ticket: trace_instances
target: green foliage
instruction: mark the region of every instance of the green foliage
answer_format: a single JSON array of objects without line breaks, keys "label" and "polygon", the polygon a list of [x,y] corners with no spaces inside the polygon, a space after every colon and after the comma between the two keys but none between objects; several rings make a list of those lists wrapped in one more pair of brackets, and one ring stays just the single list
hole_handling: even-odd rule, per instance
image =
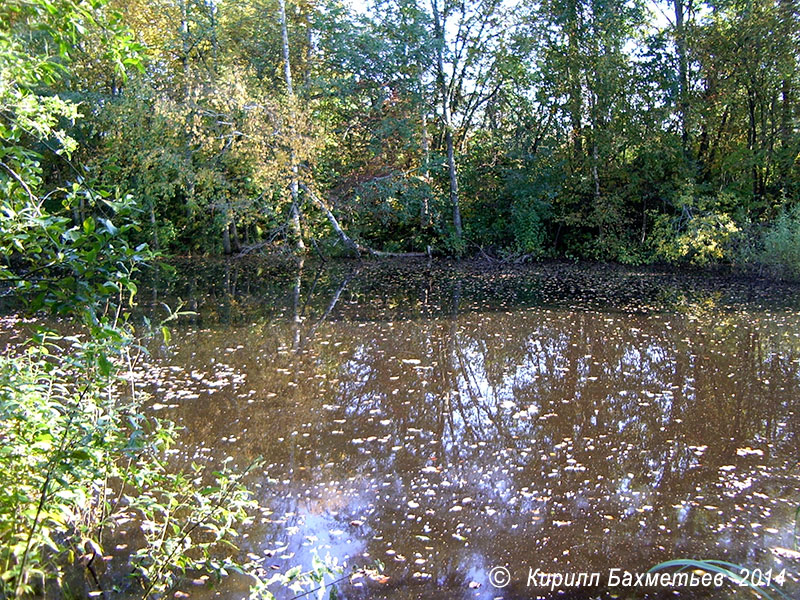
[{"label": "green foliage", "polygon": [[[141,353],[127,315],[137,290],[135,272],[155,256],[140,239],[142,214],[154,215],[154,204],[174,194],[163,173],[152,179],[146,165],[136,195],[120,190],[115,179],[127,162],[122,157],[104,171],[72,162],[87,152],[67,130],[82,116],[76,103],[42,90],[66,81],[74,46],[90,37],[101,42],[100,55],[120,67],[136,66],[136,43],[102,1],[10,2],[0,8],[0,256],[0,287],[30,316],[45,313],[70,318],[77,335],[64,337],[39,329],[17,353],[0,357],[0,597],[36,597],[55,584],[59,593],[68,594],[68,573],[79,564],[91,575],[95,592],[101,585],[95,567],[103,562],[103,544],[117,525],[130,520],[139,523],[146,545],[134,550],[132,560],[145,597],[172,590],[187,570],[205,569],[222,577],[228,570],[251,568],[236,561],[235,528],[247,520],[254,501],[241,482],[246,472],[234,473],[228,468],[208,474],[197,465],[187,474],[174,472],[165,453],[176,438],[173,424],[148,416],[140,407],[145,398],[123,375]],[[229,183],[200,169],[191,183],[202,190],[207,179],[215,191],[230,191]],[[60,164],[69,175],[56,178],[42,166]],[[156,329],[168,344],[170,334],[164,325]],[[52,43],[59,51],[55,57],[46,50]]]},{"label": "green foliage", "polygon": [[518,201],[513,204],[511,211],[511,226],[516,243],[515,248],[518,252],[528,255],[533,258],[541,258],[546,252],[547,233],[546,224],[547,207],[544,203],[535,201]]},{"label": "green foliage", "polygon": [[[795,198],[800,188],[797,154],[798,62],[791,43],[800,33],[800,21],[787,2],[724,3],[686,12],[681,27],[654,23],[641,3],[548,0],[511,11],[504,2],[439,3],[447,27],[437,30],[431,4],[414,0],[381,0],[371,14],[360,15],[333,1],[288,3],[288,43],[295,98],[287,99],[277,2],[116,2],[120,15],[103,4],[58,0],[49,16],[39,3],[7,2],[0,98],[5,108],[0,134],[16,150],[0,156],[2,184],[17,196],[15,176],[46,193],[78,183],[83,190],[105,190],[118,200],[131,193],[137,211],[125,236],[133,248],[144,242],[169,252],[232,252],[276,247],[292,240],[290,182],[296,179],[313,188],[349,234],[372,247],[393,251],[433,249],[446,255],[490,250],[501,256],[560,256],[635,263],[664,260],[702,265],[731,260],[728,248],[745,222],[764,223],[784,197]],[[336,253],[340,244],[319,204],[299,195],[302,237]],[[451,132],[465,239],[456,240],[447,155],[447,131]],[[72,224],[100,214],[95,193],[88,210],[79,202]],[[137,63],[135,39],[147,44],[145,60]],[[86,168],[76,172],[63,161],[70,153]],[[141,67],[127,76],[111,65]]]},{"label": "green foliage", "polygon": [[[464,206],[463,210],[468,240],[479,247],[493,248],[501,254],[518,257],[522,255],[532,259],[538,259],[546,256],[549,250],[549,239],[552,216],[553,188],[541,173],[541,162],[532,160],[522,169],[514,156],[504,156],[498,141],[490,139],[474,140],[470,153],[462,165],[461,177]],[[523,146],[530,140],[517,140]],[[524,155],[524,148],[520,148],[517,152]]]},{"label": "green foliage", "polygon": [[657,216],[653,227],[654,231],[652,241],[655,247],[656,256],[669,262],[687,262],[699,266],[704,266],[729,259],[731,255],[729,250],[739,229],[730,216],[724,213],[713,212],[676,221],[663,215]]},{"label": "green foliage", "polygon": [[351,220],[351,227],[353,232],[377,247],[382,247],[390,251],[423,250],[429,245],[436,245],[440,240],[441,230],[434,223],[434,215],[440,214],[444,209],[441,198],[436,196],[428,180],[415,174],[404,175],[399,174],[363,183],[354,189],[354,201],[356,205],[348,215]]},{"label": "green foliage", "polygon": [[741,230],[729,212],[737,208],[737,198],[731,194],[721,193],[714,196],[705,195],[690,182],[680,185],[673,201],[677,215],[673,217],[663,214],[651,214],[653,224],[650,242],[658,259],[677,263],[686,262],[699,266],[706,266],[713,263],[729,262],[736,256],[733,249],[738,240]]},{"label": "green foliage", "polygon": [[28,300],[28,310],[35,311],[46,308],[57,314],[82,314],[85,319],[92,321],[108,308],[106,298],[114,295],[119,302],[131,302],[136,292],[133,273],[150,255],[144,246],[133,248],[128,244],[127,234],[136,227],[134,219],[137,209],[129,195],[114,201],[108,196],[81,189],[77,183],[69,190],[65,190],[64,207],[68,209],[83,205],[82,213],[92,210],[98,215],[87,215],[79,225],[72,225],[72,218],[47,212],[45,208],[17,196],[11,196],[0,211],[0,250],[10,259],[8,264],[0,266],[0,278],[13,284],[15,294]]},{"label": "green foliage", "polygon": [[37,593],[48,583],[63,584],[65,571],[84,551],[102,556],[102,532],[121,510],[120,497],[109,487],[111,481],[118,481],[124,487],[143,475],[151,455],[159,453],[172,437],[172,432],[144,416],[133,402],[117,403],[116,394],[110,393],[112,364],[107,352],[120,353],[117,331],[111,331],[102,342],[81,343],[77,338],[50,338],[41,334],[39,345],[32,345],[20,356],[0,359],[0,413],[2,420],[0,462],[0,556],[0,594],[11,597]]},{"label": "green foliage", "polygon": [[782,207],[776,218],[769,222],[750,226],[737,247],[737,266],[747,271],[762,275],[768,275],[778,278],[792,280],[800,279],[800,207],[796,206],[790,208]]},{"label": "green foliage", "polygon": [[784,276],[796,279],[800,276],[800,207],[796,206],[789,210],[782,210],[779,215],[769,227],[763,232],[763,251],[759,258],[759,262]]},{"label": "green foliage", "polygon": [[[261,580],[258,563],[238,560],[237,528],[251,521],[251,511],[258,506],[243,481],[251,469],[233,470],[226,463],[218,472],[194,463],[189,472],[178,472],[170,465],[168,451],[176,439],[176,428],[169,422],[156,419],[140,408],[145,397],[129,388],[127,380],[118,373],[120,364],[132,364],[139,350],[119,327],[94,328],[90,343],[75,337],[60,337],[42,331],[19,356],[0,358],[0,539],[0,596],[14,597],[34,596],[50,585],[64,591],[74,565],[103,561],[103,546],[117,528],[132,520],[138,524],[145,543],[134,550],[130,560],[141,597],[162,596],[177,586],[187,572],[211,573],[218,578],[234,571],[252,576],[255,589],[266,590],[277,585],[306,586],[322,584],[326,575],[337,573],[331,561],[314,565],[311,573]],[[90,570],[95,586],[101,585],[94,570]]]},{"label": "green foliage", "polygon": [[[250,591],[250,600],[274,600],[275,597],[271,590],[278,588],[286,588],[293,592],[296,599],[314,594],[320,599],[328,598],[334,600],[339,597],[335,584],[348,577],[340,575],[344,569],[329,554],[322,560],[318,555],[314,554],[311,567],[308,571],[303,571],[301,567],[297,566],[284,573],[276,573],[265,579],[258,579]],[[367,571],[362,569],[362,574]]]},{"label": "green foliage", "polygon": [[126,496],[128,510],[139,520],[146,544],[134,552],[131,560],[144,585],[143,597],[162,596],[176,586],[187,571],[211,573],[218,579],[232,572],[244,573],[245,566],[229,556],[238,550],[232,541],[238,536],[237,527],[252,521],[248,511],[258,506],[250,492],[241,482],[250,470],[233,471],[225,464],[223,470],[206,473],[206,467],[193,463],[188,473],[175,473],[162,456],[149,461],[146,472],[140,469],[136,477],[146,485],[133,488]]}]

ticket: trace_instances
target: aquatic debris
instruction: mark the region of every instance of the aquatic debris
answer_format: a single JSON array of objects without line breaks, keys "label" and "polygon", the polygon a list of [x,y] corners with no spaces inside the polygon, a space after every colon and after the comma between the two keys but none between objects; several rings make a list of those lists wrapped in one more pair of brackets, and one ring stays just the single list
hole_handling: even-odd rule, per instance
[{"label": "aquatic debris", "polygon": [[793,550],[781,547],[774,547],[770,549],[772,553],[782,558],[797,560],[800,560],[800,552]]},{"label": "aquatic debris", "polygon": [[754,449],[748,446],[744,448],[738,448],[736,452],[738,456],[746,456],[750,455],[763,456],[764,454],[763,450],[758,449]]}]

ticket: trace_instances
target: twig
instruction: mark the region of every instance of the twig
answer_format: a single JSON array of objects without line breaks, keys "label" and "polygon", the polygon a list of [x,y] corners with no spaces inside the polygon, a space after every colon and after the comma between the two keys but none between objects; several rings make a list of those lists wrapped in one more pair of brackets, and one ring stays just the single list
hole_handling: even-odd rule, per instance
[{"label": "twig", "polygon": [[[313,589],[312,589],[300,594],[293,597],[289,600],[297,600],[317,591],[321,589],[324,586],[319,586]],[[353,575],[344,575],[339,578],[327,584],[328,585],[334,585],[352,576]],[[365,572],[363,568],[353,573]]]},{"label": "twig", "polygon": [[159,567],[154,578],[151,579],[148,586],[145,590],[143,598],[145,600],[149,597],[159,578],[167,567],[178,550],[183,548],[184,542],[191,533],[200,526],[207,522],[217,508],[221,507],[223,502],[227,500],[243,477],[249,473],[258,461],[255,461],[246,469],[230,482],[222,497],[200,518],[186,525],[182,535],[173,549]]},{"label": "twig", "polygon": [[27,194],[32,203],[39,209],[39,204],[38,199],[32,192],[28,185],[24,181],[13,169],[6,164],[0,160],[0,165],[16,180]]}]

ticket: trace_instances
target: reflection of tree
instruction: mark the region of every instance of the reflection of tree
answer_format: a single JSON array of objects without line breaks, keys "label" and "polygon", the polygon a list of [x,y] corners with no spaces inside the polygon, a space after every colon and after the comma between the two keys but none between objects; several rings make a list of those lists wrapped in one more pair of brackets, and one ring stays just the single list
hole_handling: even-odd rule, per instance
[{"label": "reflection of tree", "polygon": [[[287,524],[320,537],[312,527],[339,527],[343,539],[325,538],[337,552],[361,550],[388,563],[390,576],[415,588],[447,581],[462,587],[469,569],[506,562],[529,563],[533,554],[542,563],[598,569],[612,563],[634,569],[680,553],[736,558],[747,548],[768,543],[768,525],[781,531],[791,505],[752,497],[755,492],[776,500],[797,496],[798,420],[792,417],[799,385],[797,316],[754,320],[741,313],[640,314],[545,308],[477,313],[459,308],[476,303],[474,285],[457,279],[437,283],[423,273],[418,287],[373,297],[359,274],[298,272],[267,300],[287,307],[285,315],[207,331],[175,332],[175,361],[189,371],[212,372],[223,360],[247,377],[241,385],[224,387],[178,409],[191,440],[219,455],[232,454],[242,463],[260,454],[268,461],[265,495],[280,522],[250,533],[269,547]],[[738,456],[737,448],[763,449],[764,457]],[[395,563],[388,542],[408,560]],[[187,378],[184,384],[202,389],[205,382]],[[416,570],[432,575],[430,581],[412,577]],[[762,524],[755,539],[748,520]],[[237,298],[240,306],[252,305],[252,298]],[[415,566],[415,552],[428,562]]]}]

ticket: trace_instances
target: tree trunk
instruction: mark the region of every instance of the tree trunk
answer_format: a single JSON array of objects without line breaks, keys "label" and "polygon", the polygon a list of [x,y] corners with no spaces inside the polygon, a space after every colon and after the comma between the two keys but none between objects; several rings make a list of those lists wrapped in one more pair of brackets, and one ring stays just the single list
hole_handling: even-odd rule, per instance
[{"label": "tree trunk", "polygon": [[232,251],[238,254],[241,252],[242,248],[238,233],[238,229],[235,220],[232,220],[229,226],[231,239]]},{"label": "tree trunk", "polygon": [[217,32],[217,15],[218,7],[215,2],[211,2],[208,6],[210,23],[212,48],[212,66],[213,72],[216,76],[218,69],[219,43]]},{"label": "tree trunk", "polygon": [[[429,183],[430,173],[429,169],[430,161],[430,142],[428,136],[427,109],[424,105],[421,112],[421,139],[422,161],[422,170],[425,181]],[[421,214],[421,227],[424,229],[430,226],[430,211],[428,193],[423,195]],[[422,78],[420,75],[420,82],[421,94],[423,89],[422,84]]]},{"label": "tree trunk", "polygon": [[[305,252],[300,223],[298,196],[298,168],[295,151],[291,147],[290,152],[290,163],[291,173],[290,190],[292,201],[290,212],[290,231],[295,243],[295,247],[298,252]],[[284,64],[284,75],[287,94],[290,106],[290,115],[294,110],[294,98],[292,81],[287,22],[285,6],[285,0],[279,0],[279,8]]]},{"label": "tree trunk", "polygon": [[374,256],[383,257],[414,258],[428,256],[423,252],[414,252],[400,253],[379,251],[362,245],[348,236],[346,232],[343,230],[335,216],[328,206],[304,184],[300,182],[300,187],[308,196],[312,201],[325,215],[331,226],[346,248],[358,256],[363,252]]},{"label": "tree trunk", "polygon": [[440,90],[442,106],[442,114],[445,130],[445,141],[447,153],[449,184],[449,196],[453,214],[453,222],[456,246],[456,253],[460,254],[462,250],[462,225],[459,202],[458,189],[458,179],[454,148],[453,131],[453,126],[450,108],[450,96],[445,77],[444,64],[445,24],[440,16],[438,4],[438,0],[431,0],[434,23],[434,34],[437,41],[437,78]]},{"label": "tree trunk", "polygon": [[[785,74],[781,82],[781,103],[779,135],[781,147],[780,162],[778,168],[778,176],[782,190],[787,190],[794,156],[791,151],[793,130],[792,120],[793,94],[792,78]],[[788,31],[789,37],[797,32],[796,17],[794,11],[793,0],[780,0],[781,21]],[[796,56],[793,60],[793,68],[797,69],[797,59]]]},{"label": "tree trunk", "polygon": [[790,154],[791,143],[793,130],[792,123],[792,93],[790,79],[784,78],[781,85],[781,110],[780,131],[781,153],[779,172],[779,176],[782,188],[785,190],[788,186],[793,158]]},{"label": "tree trunk", "polygon": [[447,122],[449,114],[446,120],[446,139],[449,181],[450,185],[449,191],[453,214],[453,222],[457,247],[456,246],[456,253],[461,254],[462,228],[458,192],[458,182],[455,158],[454,155],[454,147],[452,129],[452,125]]},{"label": "tree trunk", "polygon": [[[192,131],[194,116],[194,109],[192,105],[191,68],[189,57],[191,47],[188,20],[188,0],[180,0],[181,20],[181,41],[182,45],[181,60],[183,75],[183,85],[184,103],[186,107],[185,128],[185,137],[184,158],[188,175],[187,185],[189,198],[193,196],[195,185],[192,163],[193,154],[192,147],[193,136]],[[191,219],[192,202],[186,202],[187,214]]]},{"label": "tree trunk", "polygon": [[301,327],[303,319],[301,315],[301,310],[300,306],[302,283],[302,279],[304,264],[304,258],[301,256],[298,263],[293,292],[293,342],[292,346],[295,351],[300,348],[301,336]]},{"label": "tree trunk", "polygon": [[756,114],[756,96],[754,90],[748,90],[748,145],[750,152],[751,167],[752,189],[754,200],[759,198],[759,189],[757,157],[757,137]]},{"label": "tree trunk", "polygon": [[314,46],[313,29],[311,21],[310,11],[307,15],[306,25],[307,29],[307,37],[306,41],[307,45],[306,50],[304,76],[304,85],[306,89],[309,89],[311,84],[311,65],[314,58]]},{"label": "tree trunk", "polygon": [[153,201],[151,199],[150,206],[150,222],[152,231],[153,243],[153,248],[156,252],[159,250],[158,231]]},{"label": "tree trunk", "polygon": [[598,43],[600,36],[597,24],[597,16],[593,14],[590,52],[593,59],[590,69],[586,70],[586,84],[589,107],[589,120],[591,140],[591,173],[593,184],[593,209],[591,213],[598,228],[601,240],[605,235],[605,227],[607,218],[602,202],[599,172],[600,155],[598,138],[600,133],[601,120],[600,115],[600,93],[604,93],[604,89],[597,84],[600,80],[598,69],[598,62],[602,54]]},{"label": "tree trunk", "polygon": [[224,254],[227,256],[232,254],[230,234],[229,225],[225,224],[222,231],[222,241]]},{"label": "tree trunk", "polygon": [[340,226],[335,216],[325,203],[320,199],[304,184],[300,183],[301,187],[312,201],[315,204],[322,210],[335,232],[346,247],[357,255],[361,255],[359,245],[354,242]]},{"label": "tree trunk", "polygon": [[568,48],[569,108],[572,140],[573,144],[573,158],[576,163],[582,160],[583,151],[582,136],[582,115],[583,107],[580,77],[580,68],[579,33],[580,25],[576,0],[572,0],[568,7]]},{"label": "tree trunk", "polygon": [[675,20],[676,51],[677,51],[679,74],[679,91],[678,106],[679,112],[682,147],[685,156],[688,157],[689,128],[688,119],[689,106],[688,97],[688,66],[685,24],[686,9],[688,4],[685,4],[685,0],[673,0]]},{"label": "tree trunk", "polygon": [[180,31],[181,29],[181,41],[182,45],[181,60],[184,82],[183,80],[184,90],[184,100],[188,103],[190,96],[190,64],[189,59],[190,45],[188,21],[188,0],[180,0],[181,20]]},{"label": "tree trunk", "polygon": [[279,14],[282,39],[282,50],[284,62],[284,77],[287,95],[290,100],[294,99],[292,79],[288,35],[288,30],[285,6],[285,0],[279,0]]},{"label": "tree trunk", "polygon": [[599,131],[597,111],[598,98],[591,90],[589,93],[591,125],[591,170],[593,185],[593,212],[599,231],[601,239],[605,234],[605,228],[607,217],[603,209],[599,173],[599,165],[600,161],[598,139]]},{"label": "tree trunk", "polygon": [[601,198],[600,183],[598,168],[599,162],[599,154],[597,140],[593,140],[592,145],[592,173],[594,188],[593,196],[594,196],[595,205],[598,206]]}]

